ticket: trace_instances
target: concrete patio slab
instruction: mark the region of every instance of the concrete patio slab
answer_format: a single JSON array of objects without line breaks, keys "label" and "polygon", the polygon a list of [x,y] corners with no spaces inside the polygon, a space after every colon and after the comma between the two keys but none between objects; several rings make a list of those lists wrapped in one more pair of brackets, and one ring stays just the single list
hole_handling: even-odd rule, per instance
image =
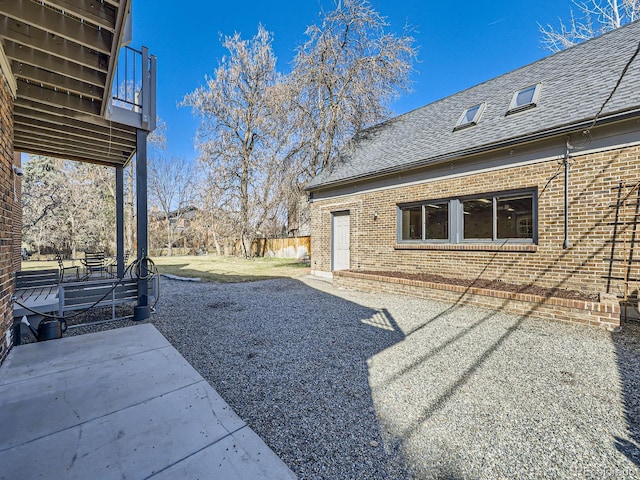
[{"label": "concrete patio slab", "polygon": [[161,478],[294,479],[293,473],[235,413],[152,325],[141,325],[110,331],[15,347],[0,370],[0,419],[4,432],[0,439],[0,479],[39,478],[65,478],[136,479]]}]

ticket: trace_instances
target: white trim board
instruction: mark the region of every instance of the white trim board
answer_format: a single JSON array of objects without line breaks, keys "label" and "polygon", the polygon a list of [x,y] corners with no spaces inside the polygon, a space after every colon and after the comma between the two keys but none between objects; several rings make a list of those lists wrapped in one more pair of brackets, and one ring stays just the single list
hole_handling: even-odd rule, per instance
[{"label": "white trim board", "polygon": [[333,273],[319,270],[311,270],[311,275],[321,278],[326,279],[333,279]]},{"label": "white trim board", "polygon": [[6,79],[10,89],[13,98],[15,99],[17,94],[17,82],[12,72],[8,58],[7,58],[2,45],[2,42],[0,42],[0,70]]}]

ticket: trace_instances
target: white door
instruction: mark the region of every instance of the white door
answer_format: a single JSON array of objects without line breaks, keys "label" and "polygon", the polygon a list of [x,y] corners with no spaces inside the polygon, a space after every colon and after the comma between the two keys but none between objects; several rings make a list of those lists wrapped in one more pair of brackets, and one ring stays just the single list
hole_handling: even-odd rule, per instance
[{"label": "white door", "polygon": [[344,270],[350,268],[350,216],[348,212],[343,213],[332,214],[332,270]]}]

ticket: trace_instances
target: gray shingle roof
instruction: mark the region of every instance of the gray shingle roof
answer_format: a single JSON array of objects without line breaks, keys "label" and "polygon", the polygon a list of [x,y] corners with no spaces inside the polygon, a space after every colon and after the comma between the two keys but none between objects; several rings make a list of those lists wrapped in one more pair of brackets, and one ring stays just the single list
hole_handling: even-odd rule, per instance
[{"label": "gray shingle roof", "polygon": [[[441,159],[465,155],[472,151],[526,138],[567,126],[580,124],[593,118],[613,89],[623,69],[634,53],[640,41],[640,20],[626,26],[533,63],[360,132],[354,139],[352,147],[343,153],[335,168],[324,171],[307,185],[308,190],[333,184],[343,184],[349,181],[434,163]],[[626,111],[640,108],[640,55],[631,65],[621,84],[599,118]],[[505,116],[514,92],[537,83],[543,84],[538,107],[516,114]],[[478,125],[453,132],[455,126],[463,110],[486,101],[486,108]]]}]

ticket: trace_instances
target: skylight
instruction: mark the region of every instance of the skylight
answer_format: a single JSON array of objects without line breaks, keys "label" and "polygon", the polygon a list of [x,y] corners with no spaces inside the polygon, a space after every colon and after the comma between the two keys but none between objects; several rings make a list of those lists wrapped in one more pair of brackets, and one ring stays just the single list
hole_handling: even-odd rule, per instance
[{"label": "skylight", "polygon": [[465,110],[459,119],[454,128],[454,130],[458,130],[464,128],[472,126],[477,124],[484,110],[486,103],[481,103]]},{"label": "skylight", "polygon": [[537,104],[540,96],[541,84],[536,84],[515,92],[512,98],[507,115],[535,107]]}]

